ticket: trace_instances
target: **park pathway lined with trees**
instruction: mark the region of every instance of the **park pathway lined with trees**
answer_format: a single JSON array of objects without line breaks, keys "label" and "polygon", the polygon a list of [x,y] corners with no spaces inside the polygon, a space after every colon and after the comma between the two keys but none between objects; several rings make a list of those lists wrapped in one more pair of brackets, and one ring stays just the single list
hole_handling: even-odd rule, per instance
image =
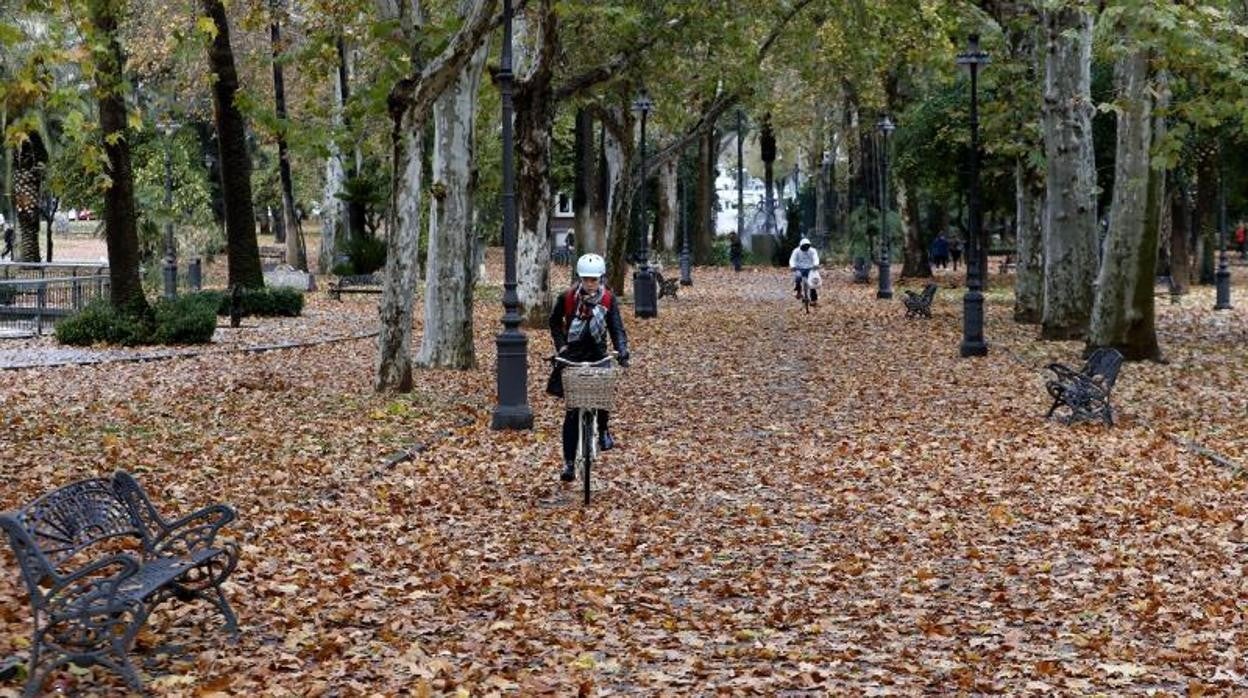
[{"label": "park pathway lined with trees", "polygon": [[[1011,321],[1012,299],[996,285],[987,293],[989,357],[958,360],[960,292],[944,274],[931,320],[905,320],[901,302],[875,300],[873,287],[851,285],[849,271],[829,271],[817,313],[804,316],[782,272],[698,269],[697,282],[651,321],[627,320],[635,355],[613,423],[622,446],[602,459],[607,489],[585,510],[557,484],[559,404],[541,394],[550,340],[531,329],[530,389],[536,432],[491,432],[492,372],[421,370],[408,396],[372,392],[374,346],[369,340],[264,354],[0,373],[1,507],[10,508],[71,479],[121,468],[134,471],[157,500],[191,508],[215,500],[236,505],[242,560],[227,589],[241,620],[241,646],[219,645],[191,625],[216,622],[207,609],[159,611],[138,641],[149,688],[158,695],[395,692],[425,684],[435,692],[614,693],[805,689],[820,691],[1036,691],[1244,689],[1241,547],[1228,539],[1243,513],[1245,484],[1226,469],[1178,447],[1175,438],[1190,439],[1246,465],[1244,352],[1245,308],[1214,315],[1208,288],[1158,309],[1158,330],[1169,365],[1130,364],[1115,387],[1118,427],[1046,423],[1043,364],[1076,361],[1082,342],[1039,343]],[[23,652],[28,621],[16,573],[1,575],[0,656]],[[481,365],[492,366],[498,292],[483,288],[475,305],[475,343]],[[117,678],[97,669],[82,685],[101,692]],[[373,302],[351,300],[342,312],[375,313]],[[149,652],[167,642],[185,648],[171,656]]]}]

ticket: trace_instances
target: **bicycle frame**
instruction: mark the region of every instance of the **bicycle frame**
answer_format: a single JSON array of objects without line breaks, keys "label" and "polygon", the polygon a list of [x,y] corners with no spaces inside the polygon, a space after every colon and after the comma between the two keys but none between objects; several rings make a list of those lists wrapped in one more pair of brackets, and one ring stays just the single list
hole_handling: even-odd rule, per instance
[{"label": "bicycle frame", "polygon": [[[583,504],[587,506],[590,502],[591,492],[591,475],[593,461],[598,457],[598,437],[599,433],[597,423],[598,409],[578,408],[578,427],[577,450],[575,458],[583,486]],[[572,367],[601,367],[614,361],[618,353],[613,351],[605,358],[597,361],[581,362],[570,361],[557,355],[549,359],[554,363]]]}]

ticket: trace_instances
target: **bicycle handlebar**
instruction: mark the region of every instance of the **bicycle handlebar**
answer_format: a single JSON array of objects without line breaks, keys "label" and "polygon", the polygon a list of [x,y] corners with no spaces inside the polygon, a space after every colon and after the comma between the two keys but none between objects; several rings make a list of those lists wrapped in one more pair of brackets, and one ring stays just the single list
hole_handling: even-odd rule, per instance
[{"label": "bicycle handlebar", "polygon": [[569,360],[557,354],[547,358],[552,363],[560,363],[568,366],[581,367],[600,367],[604,364],[618,358],[618,351],[610,351],[607,356],[600,360],[579,362]]}]

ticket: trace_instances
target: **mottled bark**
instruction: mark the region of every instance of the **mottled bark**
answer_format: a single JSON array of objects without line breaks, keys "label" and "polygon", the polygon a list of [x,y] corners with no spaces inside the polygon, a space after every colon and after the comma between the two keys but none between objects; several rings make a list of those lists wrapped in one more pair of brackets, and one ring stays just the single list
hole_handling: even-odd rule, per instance
[{"label": "mottled bark", "polygon": [[139,273],[140,255],[137,232],[133,174],[130,151],[130,139],[125,98],[125,58],[120,41],[120,25],[123,6],[120,0],[92,0],[89,4],[90,19],[96,33],[95,42],[98,48],[91,53],[95,59],[95,79],[101,137],[108,162],[107,168],[110,184],[104,195],[104,222],[110,269],[110,302],[115,307],[137,313],[147,313],[148,305],[143,292]]},{"label": "mottled bark", "polygon": [[574,226],[578,251],[605,254],[605,245],[593,210],[597,186],[596,157],[594,143],[593,118],[588,110],[581,108],[576,111],[574,142],[574,183],[573,204],[575,217]]},{"label": "mottled bark", "polygon": [[677,161],[673,159],[663,164],[659,171],[659,188],[657,231],[654,249],[659,252],[678,252],[680,248],[680,243],[677,238],[677,227],[679,215],[679,205],[677,195]]},{"label": "mottled bark", "polygon": [[1139,48],[1118,60],[1115,66],[1118,111],[1114,187],[1108,230],[1087,343],[1089,350],[1100,347],[1116,347],[1127,360],[1160,359],[1154,320],[1154,283],[1164,172],[1150,168],[1150,149],[1164,134],[1164,119],[1153,119],[1153,94],[1161,94],[1164,101],[1164,82],[1161,89],[1150,83],[1148,51]]},{"label": "mottled bark", "polygon": [[1093,301],[1093,283],[1097,269],[1096,181],[1091,118],[1094,109],[1090,92],[1092,17],[1085,11],[1072,6],[1044,12],[1043,21],[1047,32],[1043,124],[1047,163],[1044,226],[1044,301],[1042,319],[1042,337],[1049,339],[1075,339],[1085,337]]},{"label": "mottled bark", "polygon": [[381,319],[374,387],[379,391],[408,391],[412,388],[411,346],[413,297],[416,285],[421,213],[424,184],[422,173],[424,133],[435,101],[458,77],[483,40],[497,0],[476,0],[469,17],[439,56],[424,66],[420,61],[420,6],[379,0],[379,9],[386,19],[396,19],[409,50],[414,73],[396,82],[389,95],[389,113],[392,124],[392,190],[388,230],[385,281],[379,310]]},{"label": "mottled bark", "polygon": [[[349,220],[346,205],[337,195],[344,190],[346,178],[346,165],[337,141],[331,137],[329,141],[329,153],[326,159],[324,183],[321,202],[321,244],[319,252],[319,269],[321,273],[328,273],[332,271],[336,259],[345,249],[349,234]],[[331,118],[335,130],[342,126],[345,105],[342,99],[342,71],[336,66],[331,77],[334,84],[334,102],[331,112]]]},{"label": "mottled bark", "polygon": [[244,118],[234,101],[239,85],[231,44],[227,16],[222,0],[200,0],[204,13],[216,26],[217,32],[208,48],[209,64],[214,77],[213,86],[214,117],[216,126],[226,229],[227,249],[228,284],[256,288],[264,286],[257,242],[251,185],[251,163],[246,144],[246,127]]},{"label": "mottled bark", "polygon": [[453,84],[437,98],[433,111],[435,129],[432,175],[432,205],[430,210],[423,336],[416,362],[418,366],[463,369],[474,367],[472,298],[473,290],[475,232],[472,224],[477,184],[475,166],[475,137],[480,79],[488,49],[482,45]]},{"label": "mottled bark", "polygon": [[40,202],[49,155],[39,131],[32,131],[13,151],[13,208],[16,219],[15,226],[16,237],[13,260],[20,262],[39,262],[41,258],[39,244],[40,220]]},{"label": "mottled bark", "polygon": [[1042,178],[1020,158],[1015,163],[1016,268],[1014,318],[1018,323],[1037,324],[1042,321],[1044,292],[1043,242],[1044,188]]},{"label": "mottled bark", "polygon": [[551,0],[543,0],[539,8],[535,30],[537,35],[534,55],[526,62],[528,67],[515,92],[515,131],[517,162],[517,196],[518,218],[517,256],[517,292],[521,305],[521,313],[530,327],[538,328],[546,326],[551,300],[549,271],[551,250],[550,215],[552,196],[549,171],[552,145],[552,127],[554,110],[552,81],[557,42],[556,18]]},{"label": "mottled bark", "polygon": [[623,292],[628,265],[626,260],[629,236],[632,232],[631,222],[632,210],[632,178],[627,176],[626,168],[631,161],[633,148],[630,140],[621,140],[609,131],[604,140],[603,154],[605,166],[603,170],[605,178],[607,223],[605,232],[607,253],[608,283],[609,287],[619,292]]}]

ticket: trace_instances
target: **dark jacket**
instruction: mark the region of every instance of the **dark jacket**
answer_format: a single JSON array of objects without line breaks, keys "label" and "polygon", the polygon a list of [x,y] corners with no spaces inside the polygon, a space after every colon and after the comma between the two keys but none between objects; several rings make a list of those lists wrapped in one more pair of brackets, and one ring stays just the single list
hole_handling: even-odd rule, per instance
[{"label": "dark jacket", "polygon": [[[549,319],[550,333],[556,349],[567,346],[561,356],[571,361],[596,361],[607,357],[608,349],[605,343],[600,344],[587,334],[572,344],[567,344],[567,333],[570,321],[565,312],[566,295],[570,291],[565,291],[556,297]],[[612,298],[605,316],[607,332],[616,351],[622,353],[628,350],[628,340],[619,309],[619,302],[615,294],[611,293]],[[564,396],[561,376],[563,366],[557,363],[553,369],[546,388],[546,393],[560,397]]]}]

